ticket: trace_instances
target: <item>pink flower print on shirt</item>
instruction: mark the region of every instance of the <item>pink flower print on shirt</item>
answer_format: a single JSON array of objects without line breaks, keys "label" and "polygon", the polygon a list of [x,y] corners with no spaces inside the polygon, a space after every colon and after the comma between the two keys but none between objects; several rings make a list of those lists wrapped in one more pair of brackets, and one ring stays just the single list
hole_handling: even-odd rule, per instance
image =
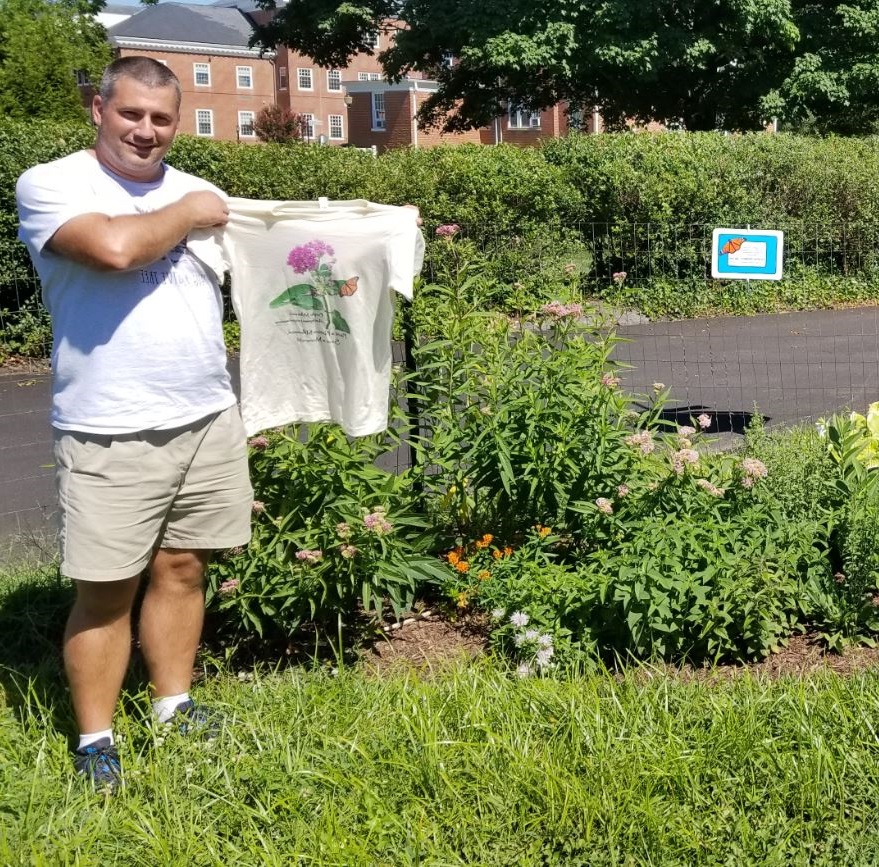
[{"label": "pink flower print on shirt", "polygon": [[358,290],[359,275],[343,279],[334,278],[333,269],[336,263],[334,247],[322,240],[315,239],[291,249],[285,263],[297,274],[305,275],[307,282],[293,284],[270,302],[270,308],[277,308],[288,304],[306,310],[319,311],[324,314],[326,330],[350,334],[351,330],[345,318],[329,302],[330,297],[352,297]]}]

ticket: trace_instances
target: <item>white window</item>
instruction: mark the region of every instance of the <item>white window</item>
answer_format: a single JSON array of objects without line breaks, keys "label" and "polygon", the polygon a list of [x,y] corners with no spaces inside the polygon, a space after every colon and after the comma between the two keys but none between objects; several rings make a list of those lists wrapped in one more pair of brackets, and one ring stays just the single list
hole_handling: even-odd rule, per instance
[{"label": "white window", "polygon": [[90,80],[87,71],[79,69],[75,71],[76,81],[77,85],[81,87],[90,85]]},{"label": "white window", "polygon": [[372,106],[372,130],[386,130],[385,100],[385,94],[376,92],[371,94]]},{"label": "white window", "polygon": [[381,80],[381,74],[373,72],[374,73],[366,72],[358,72],[358,81],[374,81]]},{"label": "white window", "polygon": [[364,42],[367,47],[373,50],[378,50],[380,42],[379,41],[379,33],[376,31],[368,34],[364,37]]},{"label": "white window", "polygon": [[449,51],[445,51],[442,55],[442,59],[441,64],[443,68],[449,69],[453,68],[455,61],[455,56],[453,52]]},{"label": "white window", "polygon": [[301,115],[302,121],[302,133],[303,137],[309,140],[314,138],[314,134],[315,125],[314,120],[314,115],[310,113],[304,113]]},{"label": "white window", "polygon": [[287,68],[282,66],[278,68],[278,90],[286,90],[288,85],[287,80],[288,73]]},{"label": "white window", "polygon": [[255,137],[254,124],[255,112],[249,111],[238,111],[238,125],[239,135],[242,137]]},{"label": "white window", "polygon": [[298,82],[298,88],[301,90],[313,90],[313,80],[312,69],[308,68],[297,68]]},{"label": "white window", "polygon": [[193,63],[194,79],[195,86],[210,86],[211,80],[210,65],[206,63]]},{"label": "white window", "polygon": [[336,69],[327,71],[327,87],[328,91],[341,91],[341,71]]},{"label": "white window", "polygon": [[539,129],[541,122],[539,111],[533,111],[519,106],[511,105],[509,111],[509,129]]},{"label": "white window", "polygon": [[213,111],[205,109],[197,109],[195,113],[196,115],[196,133],[200,136],[213,136]]},{"label": "white window", "polygon": [[329,115],[328,121],[329,137],[332,140],[339,140],[343,138],[343,115]]},{"label": "white window", "polygon": [[236,79],[238,88],[249,89],[253,89],[253,83],[252,66],[236,66]]}]

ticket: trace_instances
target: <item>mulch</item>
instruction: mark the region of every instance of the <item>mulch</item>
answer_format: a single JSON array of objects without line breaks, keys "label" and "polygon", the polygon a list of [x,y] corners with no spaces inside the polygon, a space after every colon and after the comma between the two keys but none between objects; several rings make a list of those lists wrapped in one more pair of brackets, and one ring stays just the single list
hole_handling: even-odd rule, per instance
[{"label": "mulch", "polygon": [[[423,673],[438,673],[462,661],[473,660],[488,653],[488,629],[484,618],[475,617],[452,621],[437,615],[407,619],[395,629],[386,628],[383,636],[364,646],[359,657],[365,669],[379,674],[397,666],[413,668]],[[642,672],[649,676],[671,676],[686,682],[718,683],[747,675],[759,678],[807,677],[818,672],[830,672],[841,675],[852,675],[879,668],[879,649],[864,646],[850,647],[839,653],[829,651],[816,634],[794,635],[777,651],[761,661],[747,664],[725,664],[698,666],[661,664],[645,666]]]}]

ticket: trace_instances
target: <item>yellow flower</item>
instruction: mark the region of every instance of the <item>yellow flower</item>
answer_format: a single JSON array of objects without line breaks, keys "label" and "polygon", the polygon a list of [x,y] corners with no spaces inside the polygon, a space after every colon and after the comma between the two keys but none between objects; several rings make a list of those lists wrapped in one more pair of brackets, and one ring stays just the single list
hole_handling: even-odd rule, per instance
[{"label": "yellow flower", "polygon": [[549,535],[553,530],[549,527],[538,525],[538,533],[540,538],[544,538]]},{"label": "yellow flower", "polygon": [[490,570],[481,570],[478,574],[478,579],[482,581],[488,580],[491,576]]},{"label": "yellow flower", "polygon": [[504,555],[504,554],[501,550],[495,549],[492,553],[493,559],[497,560],[501,559]]},{"label": "yellow flower", "polygon": [[457,597],[457,607],[462,609],[466,608],[469,604],[469,595],[467,591],[460,591]]}]

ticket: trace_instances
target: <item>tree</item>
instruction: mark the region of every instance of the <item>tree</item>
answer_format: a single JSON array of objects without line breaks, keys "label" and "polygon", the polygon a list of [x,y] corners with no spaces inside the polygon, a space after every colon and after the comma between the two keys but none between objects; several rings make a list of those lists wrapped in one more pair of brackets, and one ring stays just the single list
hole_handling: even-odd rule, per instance
[{"label": "tree", "polygon": [[6,117],[70,120],[75,119],[85,120],[87,116],[77,84],[77,73],[84,75],[88,80],[97,81],[103,68],[112,59],[104,28],[93,19],[93,4],[47,0],[0,0],[0,108]]},{"label": "tree", "polygon": [[[611,128],[633,120],[678,123],[689,129],[755,129],[774,116],[791,119],[826,112],[829,128],[858,128],[879,103],[876,75],[879,70],[879,0],[827,0],[821,3],[798,0],[548,0],[289,0],[268,23],[255,29],[255,41],[268,48],[283,44],[312,57],[320,65],[344,67],[356,52],[369,52],[369,34],[380,29],[396,37],[393,44],[378,56],[387,76],[395,81],[413,71],[425,71],[441,85],[425,102],[419,118],[422,125],[440,124],[450,131],[484,125],[513,105],[539,109],[564,100],[576,107],[598,108]],[[274,8],[274,0],[258,0],[265,8]]]},{"label": "tree", "polygon": [[277,104],[271,104],[263,107],[256,115],[253,126],[255,133],[260,140],[267,142],[281,143],[301,140],[305,126],[304,119],[301,115]]}]

